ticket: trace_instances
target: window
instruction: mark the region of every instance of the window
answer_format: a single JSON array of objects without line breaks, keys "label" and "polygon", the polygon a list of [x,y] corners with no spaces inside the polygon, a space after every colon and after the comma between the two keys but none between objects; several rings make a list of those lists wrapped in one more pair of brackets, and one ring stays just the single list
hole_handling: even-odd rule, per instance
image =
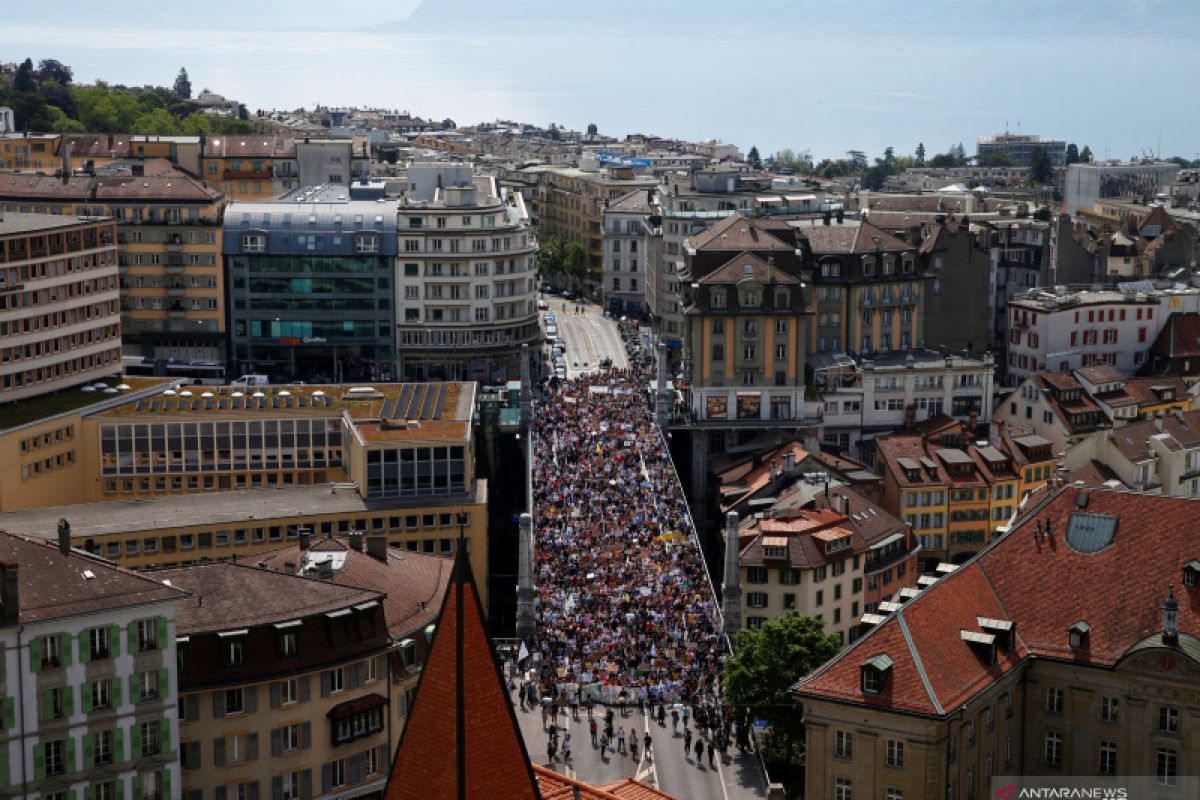
[{"label": "window", "polygon": [[1117,747],[1115,742],[1101,740],[1099,744],[1099,761],[1098,770],[1101,775],[1116,775],[1116,769]]},{"label": "window", "polygon": [[293,751],[301,748],[302,744],[301,727],[299,724],[291,724],[281,728],[280,742],[281,748],[284,752]]},{"label": "window", "polygon": [[158,697],[159,691],[159,673],[156,669],[151,671],[141,672],[139,675],[139,698],[142,700],[154,699]]},{"label": "window", "polygon": [[1064,691],[1060,688],[1051,687],[1047,689],[1046,700],[1046,711],[1049,713],[1060,714],[1063,712],[1064,700]]},{"label": "window", "polygon": [[900,740],[887,740],[886,760],[887,766],[891,767],[902,768],[904,765],[904,742]]},{"label": "window", "polygon": [[56,668],[62,665],[61,654],[61,641],[58,635],[43,637],[37,642],[40,642],[41,656],[41,669],[47,669]]},{"label": "window", "polygon": [[968,748],[973,748],[975,744],[975,727],[973,721],[967,721],[965,724],[966,743]]},{"label": "window", "polygon": [[110,652],[110,629],[107,627],[97,627],[89,630],[88,638],[89,640],[89,652],[91,660],[97,660],[109,658]]},{"label": "window", "polygon": [[137,625],[138,645],[138,652],[158,649],[157,621],[153,619],[144,619],[138,621]]},{"label": "window", "polygon": [[280,634],[280,651],[283,658],[295,658],[298,653],[297,641],[295,632],[287,631]]},{"label": "window", "polygon": [[341,692],[344,688],[344,669],[339,667],[328,672],[329,678],[329,689],[330,693]]},{"label": "window", "polygon": [[835,756],[849,759],[853,757],[853,741],[852,734],[846,731],[835,731]]},{"label": "window", "polygon": [[225,691],[225,714],[230,715],[243,713],[245,710],[245,701],[244,690],[241,688],[229,689]]},{"label": "window", "polygon": [[329,767],[330,783],[332,787],[339,787],[345,784],[346,780],[345,759],[339,759],[327,765]]},{"label": "window", "polygon": [[751,592],[747,593],[747,607],[759,609],[766,608],[768,601],[768,595],[763,592]]},{"label": "window", "polygon": [[244,641],[241,637],[227,638],[224,643],[225,666],[241,666],[244,662]]},{"label": "window", "polygon": [[835,787],[834,796],[835,800],[853,800],[851,779],[838,777],[835,781]]},{"label": "window", "polygon": [[1046,765],[1050,767],[1061,767],[1062,763],[1062,736],[1056,733],[1047,733],[1045,737],[1045,743],[1044,752]]},{"label": "window", "polygon": [[261,234],[246,234],[241,236],[241,248],[243,252],[252,253],[260,253],[265,252],[266,236]]},{"label": "window", "polygon": [[44,762],[45,774],[48,776],[60,775],[64,773],[65,767],[65,740],[57,740],[48,742],[44,746]]},{"label": "window", "polygon": [[1160,732],[1173,733],[1178,733],[1179,712],[1177,708],[1164,706],[1159,708],[1158,723],[1158,729]]},{"label": "window", "polygon": [[92,709],[103,709],[110,708],[112,703],[111,688],[110,679],[100,679],[92,682],[90,686],[91,698],[91,705]]},{"label": "window", "polygon": [[1101,696],[1101,717],[1102,721],[1115,723],[1118,722],[1118,698],[1109,696]]},{"label": "window", "polygon": [[903,800],[903,792],[901,789],[893,788],[886,788],[884,794],[884,800]]},{"label": "window", "polygon": [[768,579],[768,570],[764,567],[749,567],[747,570],[746,583],[756,583],[758,584],[767,583]]},{"label": "window", "polygon": [[160,751],[160,723],[157,719],[140,723],[140,742],[141,740],[140,753],[141,756],[149,756],[158,755]]},{"label": "window", "polygon": [[279,684],[279,701],[281,705],[290,705],[298,702],[298,683],[295,678],[282,680]]},{"label": "window", "polygon": [[92,743],[92,757],[94,765],[103,765],[113,763],[113,743],[114,739],[112,730],[104,730],[93,734]]},{"label": "window", "polygon": [[282,800],[296,800],[301,797],[303,790],[303,774],[299,772],[294,772],[282,775]]},{"label": "window", "polygon": [[1156,779],[1158,784],[1164,786],[1176,786],[1178,764],[1177,753],[1173,748],[1159,748],[1157,752],[1156,767]]}]

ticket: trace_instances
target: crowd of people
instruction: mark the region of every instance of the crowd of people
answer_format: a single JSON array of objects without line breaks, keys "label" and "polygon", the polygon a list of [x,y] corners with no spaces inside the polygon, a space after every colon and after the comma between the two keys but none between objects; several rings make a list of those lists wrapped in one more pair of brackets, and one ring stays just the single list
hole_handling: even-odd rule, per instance
[{"label": "crowd of people", "polygon": [[604,703],[658,706],[679,703],[697,707],[716,703],[725,652],[714,595],[666,445],[643,391],[652,380],[646,371],[617,370],[553,384],[537,410],[534,423],[534,494],[536,545],[535,573],[538,632],[533,680],[538,698],[551,705]]}]

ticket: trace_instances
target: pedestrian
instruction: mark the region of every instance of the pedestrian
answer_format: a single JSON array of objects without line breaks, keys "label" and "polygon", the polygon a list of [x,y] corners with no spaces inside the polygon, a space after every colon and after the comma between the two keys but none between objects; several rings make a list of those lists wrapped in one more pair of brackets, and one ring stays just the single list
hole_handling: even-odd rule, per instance
[{"label": "pedestrian", "polygon": [[684,738],[684,744],[685,754],[691,751],[692,733],[690,729],[685,729]]},{"label": "pedestrian", "polygon": [[636,733],[631,730],[629,738],[629,750],[631,758],[636,762],[638,761],[638,742]]},{"label": "pedestrian", "polygon": [[714,744],[710,741],[708,748],[708,754],[709,768],[716,769],[714,762],[715,754],[715,748]]},{"label": "pedestrian", "polygon": [[600,749],[601,759],[607,761],[606,752],[609,745],[609,738],[607,734],[601,735],[600,744]]},{"label": "pedestrian", "polygon": [[626,734],[623,726],[618,728],[617,741],[617,753],[623,755],[626,753]]},{"label": "pedestrian", "polygon": [[704,748],[703,739],[697,737],[695,744],[695,750],[697,766],[702,768],[702,757]]},{"label": "pedestrian", "polygon": [[590,697],[586,703],[587,714],[589,719],[593,718],[594,705],[594,701]]},{"label": "pedestrian", "polygon": [[652,755],[652,743],[653,745],[651,734],[647,731],[644,736],[643,743],[644,747],[643,748],[647,759],[650,759]]},{"label": "pedestrian", "polygon": [[598,725],[594,719],[590,721],[589,725],[592,747],[597,747]]},{"label": "pedestrian", "polygon": [[672,727],[673,731],[677,731],[680,716],[679,712],[677,708],[673,708],[671,714],[672,723]]},{"label": "pedestrian", "polygon": [[689,711],[689,707],[685,705],[682,710],[682,717],[684,726],[686,729],[689,725],[689,717],[690,713]]}]

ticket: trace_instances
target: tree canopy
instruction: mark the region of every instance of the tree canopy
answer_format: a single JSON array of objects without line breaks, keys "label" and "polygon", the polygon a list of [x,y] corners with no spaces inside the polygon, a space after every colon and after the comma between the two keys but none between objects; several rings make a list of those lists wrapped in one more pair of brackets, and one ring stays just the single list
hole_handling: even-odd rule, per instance
[{"label": "tree canopy", "polygon": [[747,155],[747,163],[755,169],[762,169],[762,160],[758,149],[756,146],[752,146]]},{"label": "tree canopy", "polygon": [[176,96],[183,99],[190,99],[192,92],[191,83],[186,68],[181,68],[173,84],[173,91]]},{"label": "tree canopy", "polygon": [[586,130],[589,136],[594,136],[598,134],[598,127],[596,123],[589,123]]},{"label": "tree canopy", "polygon": [[793,761],[798,757],[803,735],[800,708],[790,689],[798,680],[835,655],[841,648],[838,637],[823,633],[822,622],[795,612],[766,621],[759,628],[741,630],[735,640],[734,653],[728,660],[724,678],[726,700],[735,707],[747,709],[754,719],[766,720],[772,727],[771,746],[781,758]]},{"label": "tree canopy", "polygon": [[1052,183],[1054,179],[1054,171],[1048,154],[1044,148],[1039,146],[1033,149],[1030,156],[1029,179],[1031,183],[1036,184]]}]

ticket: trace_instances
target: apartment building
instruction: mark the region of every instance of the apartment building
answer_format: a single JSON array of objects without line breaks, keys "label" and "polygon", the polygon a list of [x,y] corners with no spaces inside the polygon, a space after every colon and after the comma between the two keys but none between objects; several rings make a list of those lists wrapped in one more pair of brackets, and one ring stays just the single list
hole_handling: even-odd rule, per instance
[{"label": "apartment building", "polygon": [[819,353],[808,360],[823,406],[822,444],[842,452],[852,451],[869,465],[873,456],[870,441],[875,435],[894,431],[906,425],[947,414],[962,422],[969,422],[971,418],[990,419],[993,399],[994,365],[991,354],[945,353],[919,348],[909,350],[880,352],[870,357],[856,357],[843,353]]},{"label": "apartment building", "polygon": [[476,176],[469,166],[433,163],[409,165],[406,173],[408,188],[398,207],[395,297],[399,374],[403,380],[456,379],[496,382],[519,378],[521,345],[537,348],[542,337],[536,309],[537,243],[521,193],[501,195],[495,177]]},{"label": "apartment building", "polygon": [[976,437],[975,426],[943,418],[925,423],[923,430],[901,432],[875,438],[877,468],[883,476],[882,507],[912,526],[923,548],[918,566],[922,573],[934,572],[941,563],[961,564],[1006,530],[1026,493],[1040,486],[1053,476],[1056,462],[1048,440],[1000,429],[995,437]]},{"label": "apartment building", "polygon": [[396,373],[394,283],[394,257],[396,253],[396,200],[382,200],[382,186],[372,184],[352,187],[324,186],[299,189],[276,201],[235,203],[226,214],[221,243],[230,284],[231,363],[234,373],[257,373],[312,382],[389,381]]},{"label": "apartment building", "polygon": [[1100,474],[1110,475],[1126,487],[1147,493],[1186,497],[1200,497],[1200,411],[1173,412],[1096,433],[1083,439],[1066,451],[1063,457],[1063,465],[1070,473],[1095,466]]},{"label": "apartment building", "polygon": [[389,736],[393,723],[387,655],[391,643],[383,610],[384,593],[232,563],[216,563],[155,572],[152,576],[193,596],[179,605],[178,620],[181,795],[185,799],[275,797],[335,798],[351,791],[364,794],[382,789],[390,755]]},{"label": "apartment building", "polygon": [[[225,355],[225,286],[218,240],[226,198],[166,159],[153,158],[142,161],[119,160],[85,174],[64,177],[29,175],[0,176],[0,206],[11,211],[33,211],[64,215],[105,216],[115,219],[120,271],[120,302],[124,353],[129,356],[172,362],[181,367],[200,362],[212,366],[223,362]],[[69,158],[62,174],[70,175]]]},{"label": "apartment building", "polygon": [[1040,148],[1045,154],[1053,167],[1066,167],[1067,144],[1066,140],[1049,138],[1026,134],[1014,134],[1007,132],[1000,134],[977,138],[977,159],[985,159],[992,155],[1004,155],[1018,166],[1028,168],[1031,164],[1033,152]]},{"label": "apartment building", "polygon": [[1140,374],[1147,376],[1165,377],[1169,376],[1178,377],[1191,386],[1200,378],[1200,314],[1175,312],[1170,314],[1150,348]]},{"label": "apartment building", "polygon": [[280,196],[291,189],[302,185],[295,164],[295,147],[291,141],[280,137],[262,134],[239,134],[207,137],[202,142],[200,175],[207,184],[231,200],[249,200],[260,201]]},{"label": "apartment building", "polygon": [[602,290],[605,306],[615,313],[647,314],[647,282],[652,272],[652,265],[662,258],[662,213],[653,190],[634,190],[606,205],[604,212],[604,244],[605,256],[602,284]]},{"label": "apartment building", "polygon": [[121,369],[121,334],[115,225],[109,220],[0,210],[0,404],[37,397],[118,373]]},{"label": "apartment building", "polygon": [[179,726],[177,711],[176,606],[187,596],[179,589],[121,569],[104,560],[71,548],[71,532],[63,527],[55,540],[45,541],[0,532],[0,644],[5,685],[0,726],[0,794],[37,800],[66,797],[160,799],[179,796]]},{"label": "apartment building", "polygon": [[37,171],[54,172],[59,162],[58,147],[59,135],[54,134],[7,133],[0,136],[0,169],[6,170]]},{"label": "apartment building", "polygon": [[1006,383],[1012,387],[1036,372],[1047,370],[1063,372],[1083,366],[1106,364],[1126,375],[1133,375],[1146,363],[1148,351],[1172,312],[1200,312],[1200,290],[1192,288],[1174,288],[1169,282],[1159,289],[1152,281],[1121,284],[1115,289],[1073,291],[1063,287],[1030,290],[1009,300],[1009,332]]},{"label": "apartment building", "polygon": [[1128,198],[1145,199],[1154,198],[1176,179],[1180,170],[1178,164],[1147,161],[1136,163],[1109,162],[1078,163],[1067,166],[1064,190],[1066,211],[1074,216],[1079,210],[1091,209],[1099,199]]},{"label": "apartment building", "polygon": [[[808,759],[805,798],[886,797],[989,797],[1010,783],[992,784],[999,776],[1049,776],[1046,783],[1073,777],[1150,796],[1184,796],[1198,792],[1195,716],[1200,711],[1194,689],[1200,665],[1195,655],[1200,622],[1195,609],[1198,564],[1193,533],[1200,507],[1190,500],[1061,485],[1039,499],[1009,534],[902,605],[852,646],[799,682],[794,691],[803,705]],[[1138,579],[1130,579],[1129,564],[1139,563]]]},{"label": "apartment building", "polygon": [[[178,565],[243,557],[299,542],[305,531],[313,536],[386,533],[392,546],[448,555],[463,520],[476,571],[487,576],[487,481],[476,477],[473,430],[474,384],[405,384],[371,387],[261,387],[251,394],[219,386],[205,396],[189,388],[154,390],[97,404],[59,422],[72,430],[68,441],[52,446],[73,452],[71,469],[27,480],[5,470],[0,495],[12,513],[0,514],[0,527],[43,537],[59,517],[71,521],[76,545],[131,567]],[[16,428],[7,436],[28,441]]]},{"label": "apartment building", "polygon": [[812,266],[812,287],[810,297],[814,311],[808,334],[808,353],[852,351],[866,354],[922,346],[924,341],[925,294],[931,276],[915,246],[866,221],[847,221],[839,214],[836,219],[810,220],[793,223],[801,247]]}]

